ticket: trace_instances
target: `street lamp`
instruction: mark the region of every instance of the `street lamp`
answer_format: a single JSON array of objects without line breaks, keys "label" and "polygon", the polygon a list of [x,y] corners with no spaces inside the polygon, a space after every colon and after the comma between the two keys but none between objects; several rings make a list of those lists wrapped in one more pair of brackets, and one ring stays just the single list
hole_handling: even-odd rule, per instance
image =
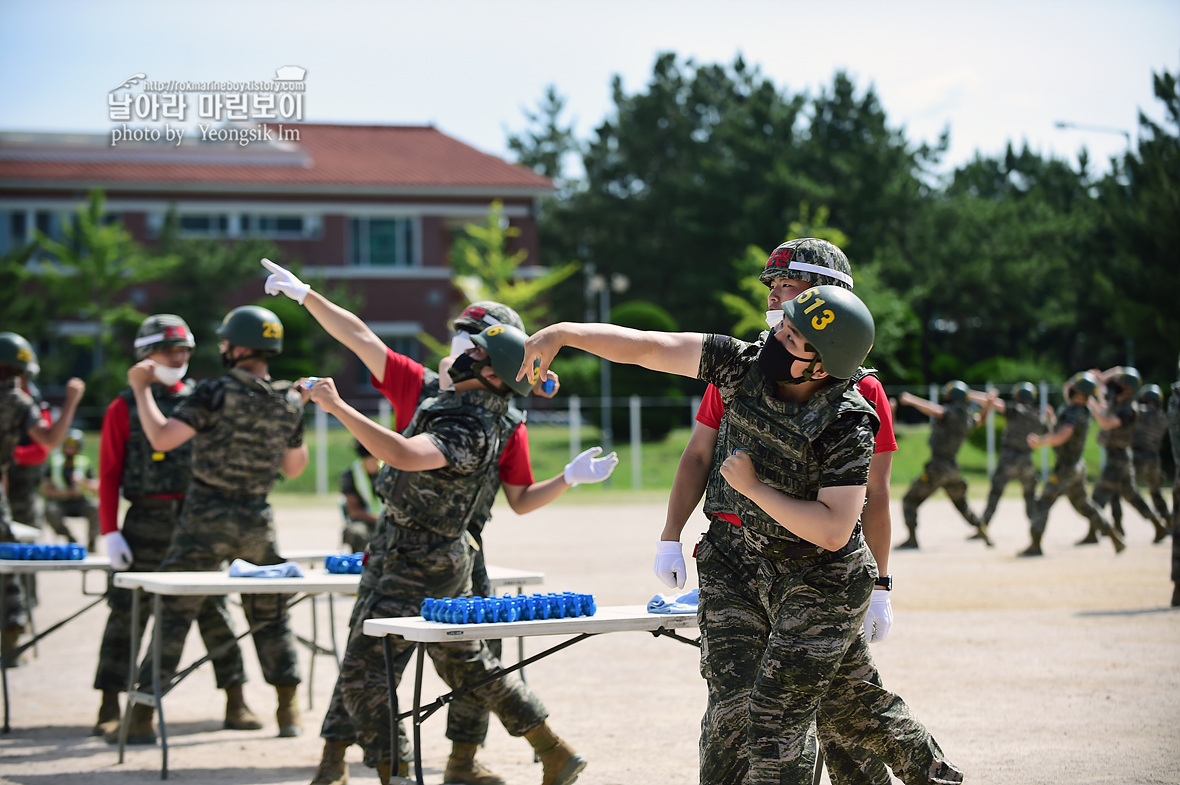
[{"label": "street lamp", "polygon": [[[588,265],[590,274],[587,279],[587,292],[599,294],[598,320],[602,323],[610,323],[610,297],[612,291],[619,294],[625,293],[629,288],[630,282],[628,277],[620,273],[613,273],[608,277],[594,273],[592,266]],[[604,454],[612,451],[613,435],[611,424],[611,364],[607,359],[600,359],[600,394],[602,409],[602,446]]]}]

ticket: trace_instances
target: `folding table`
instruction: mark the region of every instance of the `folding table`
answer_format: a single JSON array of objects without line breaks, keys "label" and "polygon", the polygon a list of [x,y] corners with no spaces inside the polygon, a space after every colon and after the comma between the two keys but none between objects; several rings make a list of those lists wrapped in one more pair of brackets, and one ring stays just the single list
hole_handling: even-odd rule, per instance
[{"label": "folding table", "polygon": [[[20,560],[0,559],[0,575],[9,574],[28,576],[44,572],[81,571],[82,575],[82,595],[95,598],[76,612],[40,632],[34,631],[30,638],[11,652],[8,657],[0,656],[0,677],[3,683],[4,717],[2,732],[7,734],[11,729],[9,719],[10,708],[7,675],[10,659],[14,660],[44,637],[55,631],[103,601],[107,595],[106,587],[100,594],[86,590],[85,573],[94,570],[110,571],[109,557],[88,555],[84,560]],[[6,603],[7,593],[4,581],[0,579],[0,608]],[[29,607],[30,616],[33,610]]]},{"label": "folding table", "polygon": [[[666,614],[649,613],[644,605],[598,607],[595,615],[572,618],[471,624],[455,624],[427,621],[422,616],[365,620],[362,631],[367,635],[383,638],[391,712],[391,749],[394,757],[393,771],[398,770],[396,730],[400,719],[413,718],[415,782],[423,785],[420,725],[425,719],[442,707],[482,685],[595,635],[623,631],[645,631],[657,636],[667,636],[688,644],[699,645],[699,640],[680,636],[675,630],[697,627],[696,613]],[[421,692],[426,644],[452,641],[541,636],[547,635],[575,635],[572,638],[477,682],[442,695],[426,708],[421,705]],[[399,713],[395,684],[391,636],[399,636],[416,644],[417,653],[415,670],[414,707],[411,712]]]}]

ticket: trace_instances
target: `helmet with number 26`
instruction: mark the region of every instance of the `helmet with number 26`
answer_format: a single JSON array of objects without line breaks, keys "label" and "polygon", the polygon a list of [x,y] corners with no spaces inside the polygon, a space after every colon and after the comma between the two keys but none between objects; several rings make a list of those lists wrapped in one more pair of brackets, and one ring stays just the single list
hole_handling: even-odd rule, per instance
[{"label": "helmet with number 26", "polygon": [[874,319],[860,298],[848,290],[834,285],[823,285],[806,290],[782,305],[784,313],[804,338],[818,353],[824,369],[830,375],[839,379],[849,379],[865,359],[873,344],[875,333]]}]

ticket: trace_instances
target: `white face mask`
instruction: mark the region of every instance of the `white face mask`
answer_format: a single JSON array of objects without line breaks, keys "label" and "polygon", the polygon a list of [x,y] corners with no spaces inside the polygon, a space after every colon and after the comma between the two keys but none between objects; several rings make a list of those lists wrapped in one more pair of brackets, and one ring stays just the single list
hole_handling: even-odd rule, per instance
[{"label": "white face mask", "polygon": [[766,322],[769,328],[772,329],[782,321],[784,317],[784,314],[781,308],[780,309],[770,310],[766,310]]},{"label": "white face mask", "polygon": [[155,368],[155,375],[158,380],[167,387],[171,387],[178,383],[187,374],[188,363],[178,368],[157,364]]}]

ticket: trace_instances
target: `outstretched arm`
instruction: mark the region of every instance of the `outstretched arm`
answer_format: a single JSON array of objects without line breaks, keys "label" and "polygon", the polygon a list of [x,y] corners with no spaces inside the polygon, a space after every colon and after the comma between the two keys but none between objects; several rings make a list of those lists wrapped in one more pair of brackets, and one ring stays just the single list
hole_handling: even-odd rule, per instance
[{"label": "outstretched arm", "polygon": [[517,376],[518,380],[545,376],[554,357],[563,346],[581,349],[613,362],[638,365],[649,369],[695,378],[698,373],[704,337],[701,333],[677,333],[637,330],[609,324],[563,322],[544,328],[526,340],[524,358]]},{"label": "outstretched arm", "polygon": [[941,405],[916,396],[908,392],[903,391],[898,398],[900,404],[910,406],[918,410],[927,416],[941,419],[945,415],[945,410]]}]

